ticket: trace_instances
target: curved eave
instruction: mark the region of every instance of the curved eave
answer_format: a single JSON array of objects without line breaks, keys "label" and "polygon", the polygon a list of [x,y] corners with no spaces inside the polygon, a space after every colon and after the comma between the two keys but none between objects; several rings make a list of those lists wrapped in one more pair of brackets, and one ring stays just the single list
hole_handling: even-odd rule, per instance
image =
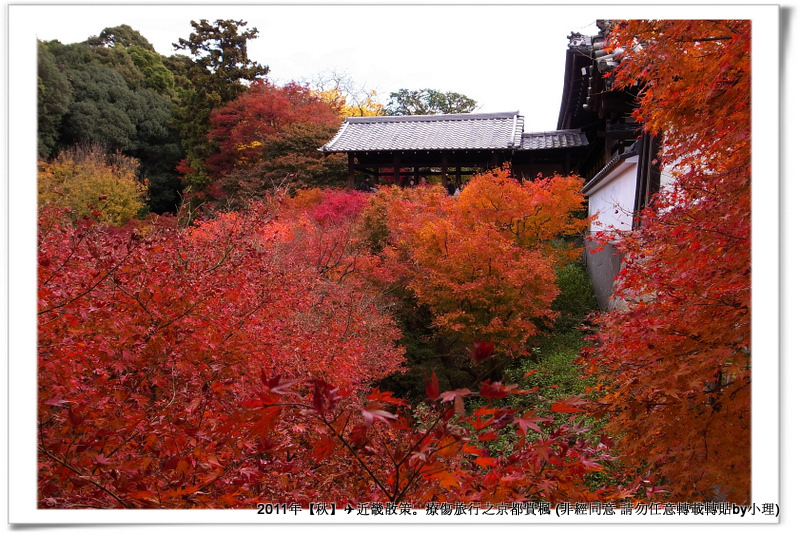
[{"label": "curved eave", "polygon": [[611,159],[600,171],[585,184],[581,191],[584,195],[588,195],[592,193],[595,188],[603,182],[605,178],[609,176],[612,172],[624,162],[632,157],[639,155],[639,151],[636,149],[620,154]]}]

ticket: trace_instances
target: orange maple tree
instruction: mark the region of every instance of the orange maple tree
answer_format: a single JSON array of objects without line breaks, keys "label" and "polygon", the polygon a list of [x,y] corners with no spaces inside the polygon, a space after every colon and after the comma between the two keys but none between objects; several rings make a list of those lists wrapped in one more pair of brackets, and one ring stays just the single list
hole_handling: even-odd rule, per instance
[{"label": "orange maple tree", "polygon": [[555,268],[577,257],[580,249],[564,238],[577,235],[587,226],[587,219],[581,215],[584,199],[580,191],[582,181],[574,176],[557,176],[522,182],[511,178],[509,168],[501,168],[473,177],[457,198],[447,195],[443,187],[433,186],[406,190],[386,189],[374,199],[367,213],[385,213],[385,235],[389,246],[384,249],[384,255],[392,260],[392,270],[414,293],[419,302],[430,307],[434,315],[434,323],[440,330],[464,341],[491,338],[500,352],[520,357],[529,353],[528,340],[542,331],[555,317],[550,305],[558,293]]},{"label": "orange maple tree", "polygon": [[584,356],[588,367],[601,381],[597,412],[611,417],[607,431],[619,437],[619,448],[631,465],[651,469],[667,493],[662,499],[743,502],[750,500],[751,337],[750,274],[750,30],[750,21],[625,21],[610,36],[609,46],[625,48],[624,58],[613,74],[618,89],[638,84],[640,105],[635,114],[649,132],[663,136],[662,166],[675,182],[661,191],[642,214],[639,230],[607,236],[621,250],[625,261],[618,278],[618,295],[624,302],[624,308],[600,316],[596,347]]}]

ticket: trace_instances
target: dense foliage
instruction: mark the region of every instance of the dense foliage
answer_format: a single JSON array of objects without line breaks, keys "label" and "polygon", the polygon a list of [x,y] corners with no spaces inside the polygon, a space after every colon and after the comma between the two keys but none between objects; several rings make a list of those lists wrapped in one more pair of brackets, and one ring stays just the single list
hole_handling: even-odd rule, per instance
[{"label": "dense foliage", "polygon": [[[405,503],[419,508],[434,502],[605,501],[648,499],[748,502],[750,477],[750,25],[745,21],[627,21],[618,26],[607,45],[626,50],[613,79],[616,88],[640,91],[635,117],[665,142],[659,161],[674,181],[643,212],[634,232],[594,237],[614,243],[626,258],[617,283],[620,309],[586,318],[595,305],[578,253],[588,222],[579,176],[555,176],[519,181],[504,167],[473,176],[457,196],[439,185],[379,187],[371,193],[331,188],[344,183],[344,160],[319,153],[346,115],[456,113],[473,111],[477,103],[461,94],[400,89],[386,107],[340,74],[310,85],[267,81],[268,68],[247,58],[247,42],[259,33],[241,20],[201,21],[174,47],[187,53],[164,58],[136,31],[125,25],[108,28],[81,44],[39,43],[38,398],[39,507],[48,508],[186,508],[252,507],[257,502]],[[594,329],[578,375],[584,328]]]},{"label": "dense foliage", "polygon": [[[575,215],[581,213],[583,198],[579,191],[583,181],[573,176],[520,182],[510,177],[510,170],[506,168],[473,177],[458,198],[448,196],[441,186],[431,186],[408,190],[386,189],[372,200],[369,213],[373,221],[381,218],[387,236],[384,254],[389,262],[391,274],[408,286],[420,304],[426,305],[433,313],[433,324],[450,343],[463,344],[473,339],[493,339],[499,353],[520,356],[529,354],[527,341],[556,317],[550,306],[557,293],[555,268],[565,261],[576,258],[580,250],[567,246],[559,246],[559,238],[580,233],[588,221]],[[380,231],[380,227],[372,226],[371,232]]]},{"label": "dense foliage", "polygon": [[216,108],[227,104],[246,91],[248,83],[265,77],[269,71],[268,67],[249,60],[246,43],[258,35],[258,29],[245,27],[247,22],[230,20],[217,20],[213,24],[204,19],[198,22],[192,21],[193,30],[188,39],[180,38],[174,48],[188,52],[189,56],[179,56],[173,61],[174,71],[180,79],[180,100],[175,113],[175,121],[186,155],[180,167],[184,183],[195,191],[200,191],[212,181],[205,168],[205,159],[215,153],[216,147],[212,140],[208,139],[210,113]]},{"label": "dense foliage", "polygon": [[40,216],[39,311],[41,500],[43,506],[177,506],[187,493],[212,495],[206,504],[226,504],[223,493],[237,494],[242,478],[273,471],[263,455],[271,450],[267,433],[241,434],[230,432],[230,422],[252,396],[263,373],[322,381],[360,398],[370,383],[400,368],[403,351],[393,343],[399,335],[377,294],[342,277],[325,277],[312,264],[300,261],[279,229],[269,223],[276,211],[268,205],[256,205],[245,211],[225,215],[184,230],[168,219],[115,229],[84,218],[73,225],[59,209],[45,208]]},{"label": "dense foliage", "polygon": [[139,33],[126,26],[105,29],[100,36],[83,43],[64,45],[56,41],[39,44],[39,157],[46,161],[78,144],[94,144],[111,153],[118,151],[139,161],[139,179],[148,178],[150,210],[157,213],[176,211],[179,203],[178,192],[180,188],[175,167],[181,156],[181,147],[176,133],[169,125],[174,109],[173,77],[164,64],[163,59]]},{"label": "dense foliage", "polygon": [[52,162],[40,164],[37,178],[38,186],[38,202],[40,206],[51,206],[65,209],[69,219],[74,220],[90,215],[108,224],[121,225],[140,213],[145,207],[147,185],[138,179],[138,161],[118,153],[109,155],[95,146],[85,145],[75,147],[61,152]]},{"label": "dense foliage", "polygon": [[208,139],[217,145],[219,151],[205,159],[205,168],[221,189],[220,193],[225,200],[239,202],[243,199],[263,196],[265,192],[279,185],[342,185],[345,180],[344,159],[341,155],[325,156],[318,149],[337,132],[341,119],[335,109],[312,93],[307,87],[292,83],[280,87],[267,82],[255,82],[244,93],[228,104],[212,111],[209,121],[210,129]]},{"label": "dense foliage", "polygon": [[[402,199],[396,187],[371,198],[368,193],[304,190],[292,198],[279,195],[183,229],[172,218],[162,218],[115,228],[86,217],[71,223],[61,210],[45,207],[40,213],[39,312],[40,403],[39,410],[40,504],[46,507],[117,507],[250,506],[267,498],[278,501],[355,503],[367,499],[421,506],[429,500],[590,500],[633,496],[642,481],[598,486],[584,476],[602,471],[612,458],[608,439],[591,438],[577,418],[585,402],[574,396],[533,412],[520,402],[516,408],[503,407],[502,399],[536,393],[486,378],[472,387],[440,392],[436,373],[428,376],[425,405],[413,408],[408,402],[371,385],[401,368],[403,351],[385,288],[389,258],[373,250],[365,222],[374,198],[394,199],[393,217],[405,201],[408,218],[420,207]],[[455,213],[459,212],[439,186],[416,189],[410,196]],[[464,189],[477,196],[486,185],[516,187],[500,169]],[[495,358],[493,343],[469,341],[470,357],[476,365]],[[552,264],[534,255],[529,268],[547,268]],[[571,415],[568,420],[552,418],[553,412]],[[540,187],[551,188],[557,177]],[[541,208],[557,211],[556,203]]]},{"label": "dense foliage", "polygon": [[602,381],[598,412],[611,417],[608,430],[619,437],[620,448],[632,465],[652,469],[672,500],[724,500],[744,503],[750,499],[751,337],[750,272],[750,21],[629,21],[619,26],[610,43],[628,50],[614,78],[618,86],[641,84],[639,118],[650,132],[664,136],[662,163],[674,180],[674,186],[664,189],[642,215],[640,230],[629,234],[609,236],[624,254],[626,261],[619,278],[618,293],[625,302],[625,308],[599,317],[598,347],[587,355],[589,367]]}]

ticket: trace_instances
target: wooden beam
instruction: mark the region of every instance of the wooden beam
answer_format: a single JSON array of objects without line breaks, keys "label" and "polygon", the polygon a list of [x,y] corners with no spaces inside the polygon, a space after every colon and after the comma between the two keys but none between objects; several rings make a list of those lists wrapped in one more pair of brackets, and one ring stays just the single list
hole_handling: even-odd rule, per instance
[{"label": "wooden beam", "polygon": [[400,154],[396,152],[393,157],[393,182],[396,186],[400,184]]},{"label": "wooden beam", "polygon": [[348,189],[355,189],[355,169],[354,160],[355,158],[353,153],[349,151],[348,156],[347,184]]}]

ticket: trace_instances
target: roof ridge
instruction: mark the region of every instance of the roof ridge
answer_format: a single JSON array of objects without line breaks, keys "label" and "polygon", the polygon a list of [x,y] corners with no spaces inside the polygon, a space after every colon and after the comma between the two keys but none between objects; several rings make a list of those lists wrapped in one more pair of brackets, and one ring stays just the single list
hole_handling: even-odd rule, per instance
[{"label": "roof ridge", "polygon": [[571,133],[581,133],[581,130],[577,128],[571,129],[564,129],[554,130],[539,132],[524,132],[522,136],[529,136],[527,137],[538,135],[556,134]]},{"label": "roof ridge", "polygon": [[371,122],[375,123],[386,122],[433,122],[442,121],[465,120],[509,119],[519,115],[519,111],[511,111],[513,112],[479,113],[445,114],[427,115],[410,115],[388,116],[358,117],[346,117],[344,121],[352,123],[367,123]]}]

